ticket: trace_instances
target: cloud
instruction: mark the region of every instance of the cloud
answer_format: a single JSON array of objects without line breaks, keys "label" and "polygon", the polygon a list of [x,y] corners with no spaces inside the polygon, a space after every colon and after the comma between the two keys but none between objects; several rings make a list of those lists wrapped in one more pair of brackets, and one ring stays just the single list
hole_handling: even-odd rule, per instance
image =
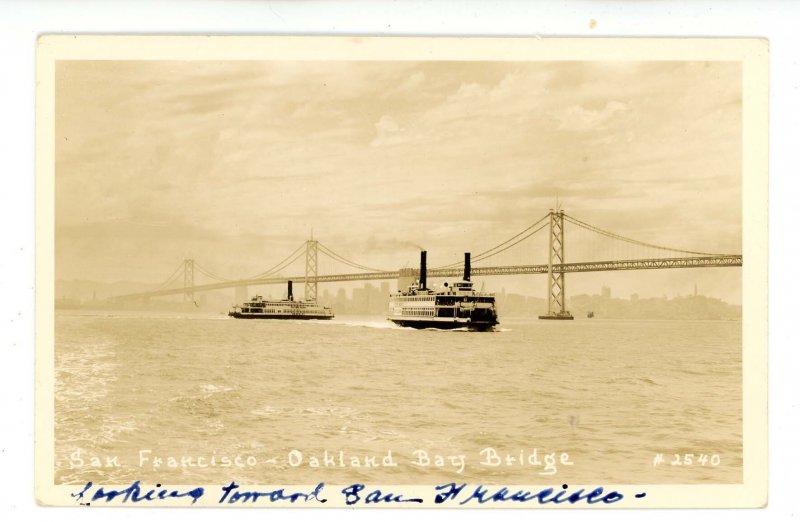
[{"label": "cloud", "polygon": [[[556,194],[574,216],[628,236],[690,246],[707,243],[741,229],[741,70],[738,64],[563,62],[286,62],[245,63],[69,63],[59,77],[56,160],[57,270],[60,276],[159,280],[164,269],[190,255],[219,274],[253,274],[291,252],[310,232],[340,254],[370,266],[393,267],[417,263],[414,242],[427,246],[437,256],[450,251],[457,262],[465,249],[477,252],[517,233],[553,206]],[[710,216],[714,219],[712,227],[692,227]],[[68,228],[107,219],[104,226]]]},{"label": "cloud", "polygon": [[422,71],[416,71],[396,86],[385,91],[381,96],[381,98],[385,99],[400,95],[413,95],[418,93],[422,89],[426,79],[426,74]]},{"label": "cloud", "polygon": [[601,110],[595,110],[587,109],[579,105],[574,105],[567,107],[564,111],[552,115],[560,122],[558,130],[577,132],[585,132],[591,130],[604,130],[608,128],[610,121],[617,113],[627,111],[627,104],[616,101],[610,101]]},{"label": "cloud", "polygon": [[376,135],[370,144],[373,147],[396,145],[408,141],[408,136],[404,135],[405,129],[401,127],[393,117],[389,115],[384,115],[375,123]]}]

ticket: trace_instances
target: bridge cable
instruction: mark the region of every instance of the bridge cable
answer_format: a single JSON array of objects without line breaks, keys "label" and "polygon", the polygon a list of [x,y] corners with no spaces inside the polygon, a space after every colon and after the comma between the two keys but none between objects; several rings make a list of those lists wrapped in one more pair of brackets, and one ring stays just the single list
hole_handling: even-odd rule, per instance
[{"label": "bridge cable", "polygon": [[[301,253],[300,252],[304,245],[302,244],[286,258],[266,271],[244,279],[260,279],[279,271],[288,266],[299,259]],[[194,266],[199,272],[215,280],[225,282],[234,282],[239,281],[236,279],[224,278],[213,273],[195,261]],[[289,260],[293,255],[293,259]]]},{"label": "bridge cable", "polygon": [[509,245],[495,252],[488,255],[482,256],[476,256],[475,261],[481,261],[492,257],[506,250],[507,250],[532,236],[549,225],[549,223],[544,223],[538,228],[524,237]]},{"label": "bridge cable", "polygon": [[338,254],[334,252],[330,249],[324,245],[318,242],[318,247],[324,254],[333,259],[354,268],[367,271],[376,272],[384,272],[384,270],[374,268],[365,266],[349,260]]},{"label": "bridge cable", "polygon": [[668,247],[652,244],[618,235],[612,232],[604,230],[576,219],[564,213],[564,218],[569,222],[580,227],[607,237],[640,246],[662,250],[702,256],[714,256],[721,255],[723,254],[718,254],[703,252],[692,251]]},{"label": "bridge cable", "polygon": [[230,282],[234,281],[234,280],[215,275],[200,265],[195,261],[194,264],[195,269],[207,276],[217,281]]},{"label": "bridge cable", "polygon": [[268,271],[261,274],[253,279],[263,279],[267,278],[271,276],[278,276],[280,272],[288,267],[301,258],[305,253],[301,251],[294,256],[294,258],[285,261],[282,265],[274,267]]},{"label": "bridge cable", "polygon": [[[236,279],[224,278],[213,273],[195,261],[194,263],[194,267],[197,271],[214,280],[222,282],[236,282]],[[288,258],[286,258],[280,263],[268,271],[246,279],[259,279],[285,267],[286,266],[282,266]],[[286,265],[287,266],[297,260],[301,256],[297,256]],[[297,254],[299,248],[292,253]]]},{"label": "bridge cable", "polygon": [[[475,255],[472,259],[473,262],[477,262],[491,257],[504,251],[529,238],[541,230],[546,226],[549,225],[549,222],[532,231],[517,241],[499,250],[496,250],[504,246],[530,231],[545,220],[549,218],[549,214],[547,214],[540,219],[517,234],[503,242],[487,250]],[[452,264],[441,266],[435,268],[451,268],[464,265],[463,261]]]},{"label": "bridge cable", "polygon": [[149,293],[158,291],[164,288],[169,285],[184,266],[184,262],[181,262],[172,274],[163,282],[154,288],[143,293]]},{"label": "bridge cable", "polygon": [[[299,256],[296,257],[290,261],[289,260],[299,252],[305,247],[305,243],[302,243],[298,248],[281,261],[272,267],[265,271],[257,274],[251,277],[245,279],[260,279],[279,271],[297,260]],[[288,261],[289,261],[284,267],[283,265]]]},{"label": "bridge cable", "polygon": [[319,244],[320,250],[324,254],[333,260],[338,261],[351,267],[362,270],[376,272],[382,272],[385,270],[370,267],[351,261],[336,253],[331,250],[323,245]]}]

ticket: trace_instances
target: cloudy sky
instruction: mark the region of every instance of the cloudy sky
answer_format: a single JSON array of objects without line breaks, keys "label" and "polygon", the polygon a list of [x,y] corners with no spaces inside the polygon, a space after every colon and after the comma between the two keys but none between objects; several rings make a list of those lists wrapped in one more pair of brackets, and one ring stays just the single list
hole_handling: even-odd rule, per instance
[{"label": "cloudy sky", "polygon": [[[56,279],[162,282],[186,256],[227,277],[245,277],[265,270],[292,252],[310,233],[335,251],[366,265],[389,269],[416,265],[418,245],[427,248],[433,265],[457,261],[462,251],[480,252],[516,234],[548,211],[558,198],[567,214],[629,237],[684,249],[729,253],[741,253],[741,69],[738,63],[486,62],[109,62],[58,62],[56,81]],[[740,269],[714,269],[575,276],[574,291],[598,292],[600,283],[647,295],[685,293],[695,281],[708,293],[739,302]],[[523,253],[508,252],[503,261],[531,262],[547,255],[543,235]],[[570,257],[592,255],[572,246],[568,261],[590,260]],[[543,278],[532,286],[534,294],[544,286]]]}]

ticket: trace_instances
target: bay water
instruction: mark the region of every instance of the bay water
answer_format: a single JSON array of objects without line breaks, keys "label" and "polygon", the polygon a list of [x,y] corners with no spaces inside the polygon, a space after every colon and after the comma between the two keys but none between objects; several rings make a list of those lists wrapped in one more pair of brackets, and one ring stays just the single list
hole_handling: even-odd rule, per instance
[{"label": "bay water", "polygon": [[180,484],[300,484],[364,482],[374,484],[435,484],[453,481],[504,484],[645,484],[735,483],[742,481],[742,342],[740,321],[619,321],[598,319],[567,321],[504,318],[495,332],[417,330],[397,327],[381,317],[337,317],[330,321],[235,320],[224,315],[145,312],[57,311],[55,325],[55,482],[74,485],[91,480],[124,485],[134,480]]}]

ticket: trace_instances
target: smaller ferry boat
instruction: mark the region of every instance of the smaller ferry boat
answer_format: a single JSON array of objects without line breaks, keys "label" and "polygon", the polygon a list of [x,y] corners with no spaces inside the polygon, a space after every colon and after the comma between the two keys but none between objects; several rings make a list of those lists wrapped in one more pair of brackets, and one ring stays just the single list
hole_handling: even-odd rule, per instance
[{"label": "smaller ferry boat", "polygon": [[419,282],[410,286],[407,291],[399,291],[389,297],[389,320],[401,326],[417,328],[451,329],[464,328],[471,330],[489,330],[498,324],[498,320],[494,294],[485,293],[474,290],[470,275],[470,254],[466,252],[463,280],[456,282],[450,287],[446,282],[443,289],[433,290],[427,288],[426,252],[422,250],[421,255]]},{"label": "smaller ferry boat", "polygon": [[307,319],[328,320],[334,317],[331,307],[320,306],[314,301],[295,301],[292,292],[292,281],[288,281],[288,287],[287,300],[265,300],[259,295],[254,296],[251,300],[233,308],[228,315],[238,319]]}]

